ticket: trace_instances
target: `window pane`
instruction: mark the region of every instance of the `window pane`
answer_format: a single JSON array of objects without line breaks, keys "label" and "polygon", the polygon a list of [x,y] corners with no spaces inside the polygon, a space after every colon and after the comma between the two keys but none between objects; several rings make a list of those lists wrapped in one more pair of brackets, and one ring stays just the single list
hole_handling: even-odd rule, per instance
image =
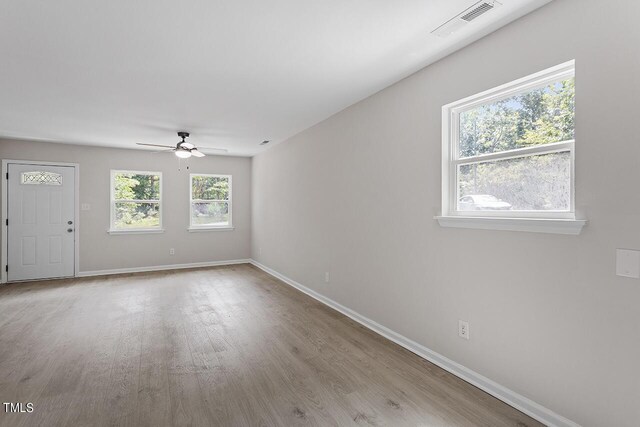
[{"label": "window pane", "polygon": [[159,200],[160,196],[160,175],[150,175],[130,173],[117,173],[114,178],[115,200]]},{"label": "window pane", "polygon": [[459,191],[458,210],[463,211],[490,211],[507,210],[546,211],[550,210],[565,211],[570,210],[570,179],[571,167],[570,152],[562,152],[488,162],[460,166],[458,174],[458,187]]},{"label": "window pane", "polygon": [[228,177],[203,176],[199,176],[192,176],[192,200],[229,200],[229,181]]},{"label": "window pane", "polygon": [[21,184],[32,185],[53,185],[57,186],[62,185],[62,174],[52,172],[44,171],[34,171],[32,172],[23,172],[21,175]]},{"label": "window pane", "polygon": [[114,228],[119,229],[158,228],[160,227],[159,203],[145,203],[123,202],[115,202],[115,219]]},{"label": "window pane", "polygon": [[574,139],[574,77],[489,104],[484,104],[459,114],[459,154],[460,158],[570,140]]},{"label": "window pane", "polygon": [[198,202],[192,204],[192,217],[191,224],[194,226],[201,226],[205,225],[210,226],[223,226],[229,224],[228,202]]}]

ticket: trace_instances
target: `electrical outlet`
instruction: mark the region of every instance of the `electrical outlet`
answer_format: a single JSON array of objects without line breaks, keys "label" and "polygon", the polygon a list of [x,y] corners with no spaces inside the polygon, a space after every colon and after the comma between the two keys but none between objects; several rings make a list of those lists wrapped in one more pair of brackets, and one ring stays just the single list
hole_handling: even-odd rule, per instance
[{"label": "electrical outlet", "polygon": [[461,320],[459,320],[458,327],[458,336],[464,339],[469,340],[469,323],[465,321]]},{"label": "electrical outlet", "polygon": [[330,281],[330,277],[329,272],[325,272],[325,283],[329,283]]},{"label": "electrical outlet", "polygon": [[258,255],[261,256],[262,254],[262,249],[260,246],[258,249]]},{"label": "electrical outlet", "polygon": [[170,248],[169,254],[171,255],[175,255],[175,248]]},{"label": "electrical outlet", "polygon": [[90,204],[86,203],[82,203],[81,206],[81,211],[89,211],[91,208]]}]

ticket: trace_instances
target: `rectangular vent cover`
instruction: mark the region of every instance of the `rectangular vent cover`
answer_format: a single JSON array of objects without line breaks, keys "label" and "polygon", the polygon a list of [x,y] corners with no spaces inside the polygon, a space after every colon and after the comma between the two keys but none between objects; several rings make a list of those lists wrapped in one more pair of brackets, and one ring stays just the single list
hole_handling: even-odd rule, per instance
[{"label": "rectangular vent cover", "polygon": [[488,3],[484,2],[479,5],[459,18],[468,22],[471,21],[481,15],[490,10],[494,8],[493,4]]},{"label": "rectangular vent cover", "polygon": [[498,1],[480,1],[460,13],[437,28],[431,32],[433,34],[441,37],[445,37],[465,26],[471,21],[501,5]]}]

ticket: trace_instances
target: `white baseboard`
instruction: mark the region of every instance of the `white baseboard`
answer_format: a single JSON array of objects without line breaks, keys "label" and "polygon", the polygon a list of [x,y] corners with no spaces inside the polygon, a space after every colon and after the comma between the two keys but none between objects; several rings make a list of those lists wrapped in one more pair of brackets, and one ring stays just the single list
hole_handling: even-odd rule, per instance
[{"label": "white baseboard", "polygon": [[160,265],[155,266],[139,267],[126,268],[102,270],[88,271],[79,272],[75,277],[86,277],[131,273],[147,272],[182,269],[230,265],[245,264],[250,263],[250,259],[239,259],[237,260],[214,261],[206,262],[200,262],[180,264]]},{"label": "white baseboard", "polygon": [[578,424],[495,382],[422,345],[403,336],[376,322],[340,304],[256,261],[251,258],[250,263],[287,284],[299,290],[330,307],[338,311],[373,331],[431,362],[522,412],[544,424],[555,427],[580,427]]}]

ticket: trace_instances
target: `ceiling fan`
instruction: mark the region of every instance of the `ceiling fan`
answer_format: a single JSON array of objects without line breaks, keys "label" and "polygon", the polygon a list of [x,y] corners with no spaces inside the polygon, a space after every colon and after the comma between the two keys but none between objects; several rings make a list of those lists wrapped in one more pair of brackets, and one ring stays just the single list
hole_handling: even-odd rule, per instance
[{"label": "ceiling fan", "polygon": [[[177,133],[181,140],[177,143],[175,147],[164,145],[141,143],[135,143],[138,145],[164,148],[168,149],[162,151],[174,151],[176,156],[180,158],[188,158],[192,156],[197,157],[203,157],[206,155],[204,153],[200,152],[196,146],[184,140],[191,135],[187,132],[181,131]],[[205,147],[200,147],[204,149],[224,152],[228,151],[225,149],[219,148]]]}]

